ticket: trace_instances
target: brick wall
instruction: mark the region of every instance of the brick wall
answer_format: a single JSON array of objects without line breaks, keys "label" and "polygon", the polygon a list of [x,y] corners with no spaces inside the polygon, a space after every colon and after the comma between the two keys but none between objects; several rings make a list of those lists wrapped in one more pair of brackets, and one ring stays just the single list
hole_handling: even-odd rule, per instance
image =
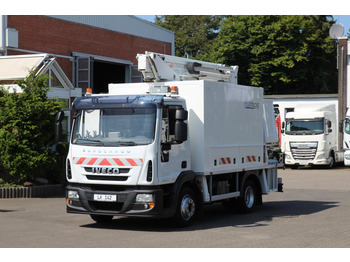
[{"label": "brick wall", "polygon": [[[17,29],[19,33],[19,49],[31,50],[33,51],[71,56],[72,52],[78,52],[126,60],[130,61],[137,65],[136,53],[143,53],[146,51],[152,51],[160,53],[171,54],[171,44],[155,40],[135,36],[116,32],[108,30],[80,24],[66,21],[44,16],[23,15],[8,15],[8,27]],[[72,80],[72,64],[68,59],[58,58],[58,62],[68,77]],[[9,55],[19,54],[19,52],[8,50]]]}]

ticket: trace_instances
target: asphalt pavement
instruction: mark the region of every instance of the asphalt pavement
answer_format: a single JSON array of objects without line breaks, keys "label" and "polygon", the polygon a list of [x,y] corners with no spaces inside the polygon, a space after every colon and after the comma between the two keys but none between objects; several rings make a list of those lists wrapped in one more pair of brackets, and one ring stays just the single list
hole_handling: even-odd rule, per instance
[{"label": "asphalt pavement", "polygon": [[115,217],[111,223],[102,225],[94,223],[88,215],[66,214],[64,198],[1,199],[0,200],[0,248],[90,248],[94,247],[103,248],[277,248],[350,248],[350,168],[341,167],[336,169],[310,168],[279,170],[279,177],[283,178],[284,188],[284,193],[273,193],[263,197],[264,205],[258,208],[254,213],[242,215],[229,213],[219,204],[215,204],[205,207],[204,217],[188,228],[173,228],[167,220],[158,220],[135,218]]}]

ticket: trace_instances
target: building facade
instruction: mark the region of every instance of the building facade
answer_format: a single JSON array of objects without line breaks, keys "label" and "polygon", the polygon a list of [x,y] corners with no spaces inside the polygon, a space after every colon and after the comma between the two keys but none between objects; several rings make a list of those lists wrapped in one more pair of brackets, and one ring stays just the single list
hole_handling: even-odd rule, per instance
[{"label": "building facade", "polygon": [[75,87],[81,88],[84,94],[87,87],[91,88],[94,93],[108,93],[108,83],[118,83],[141,82],[141,76],[137,71],[137,65],[136,54],[148,51],[174,55],[174,33],[168,30],[134,16],[122,15],[109,16],[97,15],[57,15],[53,16],[19,15],[0,15],[0,55],[16,55],[46,53],[55,58],[67,76]]}]

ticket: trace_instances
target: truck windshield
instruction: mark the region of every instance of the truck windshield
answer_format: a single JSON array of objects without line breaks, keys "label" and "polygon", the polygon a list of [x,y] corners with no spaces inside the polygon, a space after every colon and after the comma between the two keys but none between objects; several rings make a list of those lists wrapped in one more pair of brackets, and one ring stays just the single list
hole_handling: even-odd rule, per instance
[{"label": "truck windshield", "polygon": [[144,145],[152,143],[154,139],[156,112],[156,108],[151,107],[149,108],[122,108],[108,109],[80,110],[75,113],[75,120],[72,138],[72,144],[78,144],[96,146],[104,145],[105,146],[127,146]]},{"label": "truck windshield", "polygon": [[324,133],[324,119],[310,120],[295,120],[287,119],[286,121],[286,125],[285,134],[292,135],[311,135],[320,134]]}]

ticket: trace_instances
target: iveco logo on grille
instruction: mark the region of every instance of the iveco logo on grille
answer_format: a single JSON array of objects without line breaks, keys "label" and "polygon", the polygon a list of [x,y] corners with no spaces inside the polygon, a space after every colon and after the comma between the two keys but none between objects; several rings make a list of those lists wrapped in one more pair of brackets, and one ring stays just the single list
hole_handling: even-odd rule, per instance
[{"label": "iveco logo on grille", "polygon": [[118,174],[120,173],[118,168],[114,168],[100,167],[92,167],[92,173],[99,174]]}]

